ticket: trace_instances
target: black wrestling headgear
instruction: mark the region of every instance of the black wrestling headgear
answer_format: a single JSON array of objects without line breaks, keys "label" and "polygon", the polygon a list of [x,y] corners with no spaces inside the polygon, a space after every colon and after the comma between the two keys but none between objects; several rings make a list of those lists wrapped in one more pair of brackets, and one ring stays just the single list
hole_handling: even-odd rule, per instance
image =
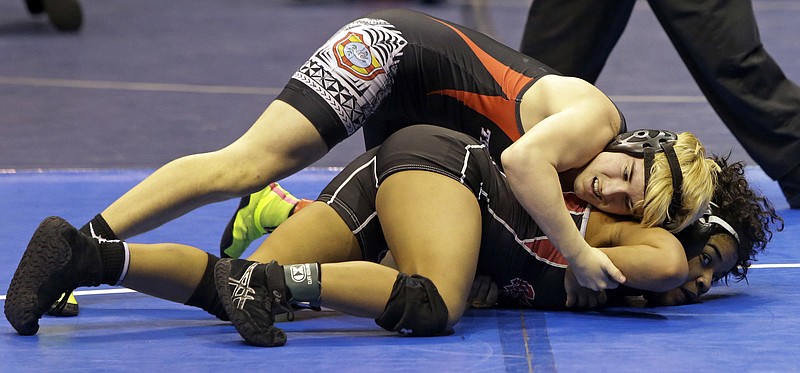
[{"label": "black wrestling headgear", "polygon": [[672,200],[668,209],[669,215],[663,226],[669,228],[674,223],[670,221],[676,217],[682,205],[682,183],[683,179],[678,158],[673,148],[673,144],[678,138],[677,134],[671,131],[663,130],[641,129],[634,131],[626,132],[617,136],[606,146],[605,151],[616,152],[622,152],[638,158],[644,158],[644,169],[645,191],[648,184],[655,154],[659,152],[664,152],[671,172],[673,191]]},{"label": "black wrestling headgear", "polygon": [[701,216],[699,220],[675,235],[680,240],[684,247],[685,251],[690,252],[694,251],[699,252],[707,243],[713,234],[726,233],[734,237],[737,243],[741,241],[734,228],[722,218],[715,214],[715,209],[718,209],[718,206],[712,202],[706,212]]}]

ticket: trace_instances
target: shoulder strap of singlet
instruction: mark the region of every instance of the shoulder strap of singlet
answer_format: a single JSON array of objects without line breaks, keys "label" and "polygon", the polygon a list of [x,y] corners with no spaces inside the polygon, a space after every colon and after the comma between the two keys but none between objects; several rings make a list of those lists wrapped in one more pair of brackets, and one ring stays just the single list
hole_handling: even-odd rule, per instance
[{"label": "shoulder strap of singlet", "polygon": [[565,204],[582,236],[585,236],[586,228],[592,206],[587,202],[577,197],[576,193],[570,192],[563,193]]}]

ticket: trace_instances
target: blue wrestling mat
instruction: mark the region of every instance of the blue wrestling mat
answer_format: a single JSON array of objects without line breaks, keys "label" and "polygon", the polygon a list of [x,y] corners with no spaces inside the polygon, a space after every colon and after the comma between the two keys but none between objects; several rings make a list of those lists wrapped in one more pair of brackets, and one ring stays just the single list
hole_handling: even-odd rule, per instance
[{"label": "blue wrestling mat", "polygon": [[[661,372],[717,371],[724,368],[745,372],[790,371],[800,366],[797,347],[800,295],[795,283],[800,270],[800,256],[795,247],[800,211],[780,210],[787,223],[787,230],[776,235],[767,252],[749,274],[749,284],[716,285],[710,292],[705,303],[676,307],[646,308],[627,307],[588,312],[548,312],[533,310],[469,310],[452,336],[427,338],[401,337],[377,327],[372,320],[353,317],[331,311],[298,313],[296,321],[281,323],[289,338],[285,347],[266,349],[247,346],[229,323],[219,321],[200,310],[114,287],[84,288],[76,292],[82,314],[73,318],[43,317],[37,336],[19,337],[7,322],[0,323],[0,359],[3,371],[149,371],[167,368],[176,371],[224,371],[234,369],[263,369],[270,372],[309,369],[325,372],[341,371],[542,372],[638,371]],[[0,244],[7,259],[0,264],[0,288],[4,293],[30,235],[45,215],[61,215],[79,226],[145,176],[149,171],[109,171],[27,172],[0,174]],[[233,201],[203,207],[132,242],[178,242],[194,245],[216,254],[219,235],[237,203]],[[281,183],[301,197],[312,198],[334,174],[335,170],[309,169]],[[747,169],[750,179],[775,200],[780,200],[776,186],[756,169]]]}]

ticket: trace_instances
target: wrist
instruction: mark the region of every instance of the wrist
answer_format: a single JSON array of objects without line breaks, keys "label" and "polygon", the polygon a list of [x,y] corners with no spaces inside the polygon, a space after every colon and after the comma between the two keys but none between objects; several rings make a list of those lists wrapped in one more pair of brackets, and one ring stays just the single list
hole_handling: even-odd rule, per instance
[{"label": "wrist", "polygon": [[571,264],[578,259],[591,248],[582,240],[572,245],[564,246],[564,250],[558,247],[559,251],[566,261]]}]

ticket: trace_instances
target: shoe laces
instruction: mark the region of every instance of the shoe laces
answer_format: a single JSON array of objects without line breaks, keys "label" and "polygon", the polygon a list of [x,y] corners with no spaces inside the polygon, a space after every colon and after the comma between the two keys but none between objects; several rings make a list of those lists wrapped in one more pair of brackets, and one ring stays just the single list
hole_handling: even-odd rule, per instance
[{"label": "shoe laces", "polygon": [[290,322],[294,320],[294,313],[291,305],[289,302],[290,295],[286,287],[284,277],[284,272],[282,267],[274,260],[266,265],[265,270],[267,289],[269,293],[270,302],[267,309],[273,318],[277,315],[283,314],[287,314],[287,318]]},{"label": "shoe laces", "polygon": [[286,297],[284,293],[284,296],[280,298],[280,300],[273,300],[273,306],[278,306],[277,313],[273,307],[272,313],[273,317],[276,315],[285,314],[287,315],[287,321],[294,321],[294,309],[290,303],[286,301]]}]

